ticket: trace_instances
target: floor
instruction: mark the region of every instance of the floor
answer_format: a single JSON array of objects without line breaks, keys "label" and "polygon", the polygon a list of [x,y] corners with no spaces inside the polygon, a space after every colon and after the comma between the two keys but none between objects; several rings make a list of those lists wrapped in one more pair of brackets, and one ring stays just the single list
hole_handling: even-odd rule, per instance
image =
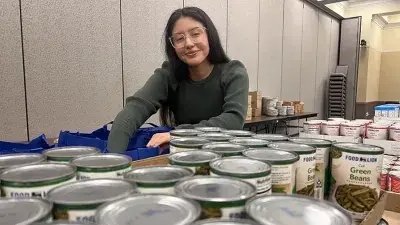
[{"label": "floor", "polygon": [[400,225],[400,213],[396,213],[391,211],[385,211],[383,215],[383,217],[389,224],[390,225]]}]

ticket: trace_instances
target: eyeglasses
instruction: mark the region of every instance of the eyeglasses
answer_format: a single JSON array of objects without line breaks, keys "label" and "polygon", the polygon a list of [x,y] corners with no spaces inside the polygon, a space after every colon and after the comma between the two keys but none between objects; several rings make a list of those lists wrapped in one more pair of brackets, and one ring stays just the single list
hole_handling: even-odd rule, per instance
[{"label": "eyeglasses", "polygon": [[[185,47],[186,42],[187,38],[188,37],[183,34],[176,34],[169,37],[169,41],[170,40],[172,46],[176,49]],[[206,28],[202,27],[198,27],[193,29],[188,32],[189,35],[188,36],[191,40],[194,43],[200,43],[203,36],[205,33]]]}]

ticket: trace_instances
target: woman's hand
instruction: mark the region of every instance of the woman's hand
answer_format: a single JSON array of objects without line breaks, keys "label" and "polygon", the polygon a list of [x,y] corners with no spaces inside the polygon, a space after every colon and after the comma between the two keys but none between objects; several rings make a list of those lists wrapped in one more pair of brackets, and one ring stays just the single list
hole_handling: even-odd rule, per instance
[{"label": "woman's hand", "polygon": [[149,142],[148,141],[147,147],[157,147],[170,142],[170,133],[168,132],[166,133],[160,133],[154,134]]}]

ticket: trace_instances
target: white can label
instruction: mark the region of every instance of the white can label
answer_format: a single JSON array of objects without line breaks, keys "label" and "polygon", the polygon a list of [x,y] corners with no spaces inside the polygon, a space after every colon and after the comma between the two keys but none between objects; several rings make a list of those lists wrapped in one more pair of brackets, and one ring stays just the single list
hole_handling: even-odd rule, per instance
[{"label": "white can label", "polygon": [[374,128],[368,127],[367,130],[367,138],[371,139],[380,140],[386,140],[387,138],[388,130],[385,128]]},{"label": "white can label", "polygon": [[144,194],[175,194],[174,187],[175,186],[169,187],[139,187],[138,185],[137,190],[138,192]]},{"label": "white can label", "polygon": [[219,207],[211,208],[208,207],[206,208],[203,207],[202,214],[202,219],[211,218],[231,219],[236,218],[245,218],[245,210],[244,206],[239,206],[237,207],[229,207],[217,208]]},{"label": "white can label", "polygon": [[90,172],[78,171],[77,174],[77,180],[100,179],[98,178],[123,178],[123,174],[128,171],[131,170],[131,166],[127,168],[115,171],[105,172]]},{"label": "white can label", "polygon": [[311,154],[306,154],[300,155],[300,159],[299,160],[296,164],[297,167],[296,172],[296,194],[304,195],[314,197],[315,173],[315,168],[316,164],[315,159],[315,153]]},{"label": "white can label", "polygon": [[295,187],[296,179],[296,164],[289,164],[287,165],[272,165],[271,171],[272,175],[271,174],[272,180],[272,193],[281,193],[292,194],[296,193]]},{"label": "white can label", "polygon": [[[380,186],[380,177],[382,169],[383,155],[377,155],[355,154],[342,151],[334,148],[331,153],[332,162],[331,181],[332,185],[331,190],[331,199],[338,204],[352,213],[354,219],[360,220],[364,219],[367,214],[372,208],[379,198]],[[351,193],[350,197],[347,193]]]},{"label": "white can label", "polygon": [[392,128],[391,130],[390,128],[390,139],[396,141],[400,141],[400,129],[395,128],[397,129]]},{"label": "white can label", "polygon": [[[239,178],[242,180],[252,184],[257,188],[257,194],[265,194],[269,195],[272,193],[271,190],[271,175],[268,175],[268,176],[256,178],[248,178],[250,179]],[[220,176],[220,175],[210,172],[210,175],[213,176]]]},{"label": "white can label", "polygon": [[9,187],[5,185],[2,186],[3,194],[5,197],[14,198],[38,197],[42,197],[42,198],[46,197],[47,193],[52,189],[59,186],[76,181],[75,177],[72,178],[72,179],[62,182],[55,184],[45,186],[31,187]]},{"label": "white can label", "polygon": [[322,125],[322,134],[326,135],[335,136],[339,136],[340,130],[340,125]]},{"label": "white can label", "polygon": [[327,168],[329,163],[329,156],[330,148],[317,148],[316,156],[315,177],[315,198],[322,200],[324,199],[324,195],[327,194],[327,187],[328,189],[327,180],[328,172]]},{"label": "white can label", "polygon": [[170,145],[170,154],[178,152],[187,151],[199,150],[200,149],[194,148],[183,148]]},{"label": "white can label", "polygon": [[304,127],[305,133],[312,134],[320,134],[321,130],[321,125],[319,124],[304,124]]},{"label": "white can label", "polygon": [[59,210],[56,206],[53,212],[53,216],[55,220],[63,220],[73,222],[87,223],[91,223],[95,222],[95,215],[96,211],[95,209],[91,210],[69,210],[65,209]]}]

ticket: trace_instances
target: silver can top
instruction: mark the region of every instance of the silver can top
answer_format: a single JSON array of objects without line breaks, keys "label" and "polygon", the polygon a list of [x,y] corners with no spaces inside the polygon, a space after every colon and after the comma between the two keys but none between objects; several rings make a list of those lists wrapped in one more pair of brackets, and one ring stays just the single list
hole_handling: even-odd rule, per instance
[{"label": "silver can top", "polygon": [[170,133],[172,136],[187,137],[193,137],[204,133],[199,130],[193,129],[174,129],[176,130],[171,130]]},{"label": "silver can top", "polygon": [[98,209],[96,215],[96,221],[100,224],[114,225],[131,224],[160,225],[160,223],[164,225],[184,225],[189,224],[195,221],[199,218],[201,211],[200,205],[194,201],[176,196],[160,194],[147,194],[143,195],[133,195],[129,197],[102,205]]},{"label": "silver can top", "polygon": [[189,163],[187,164],[194,163],[207,163],[213,160],[221,157],[221,155],[217,153],[209,151],[206,151],[200,150],[198,151],[184,151],[172,154],[168,157],[170,161],[176,162],[179,163]]},{"label": "silver can top", "polygon": [[82,223],[78,222],[62,221],[63,220],[59,221],[61,220],[57,221],[48,222],[34,223],[29,225],[97,225],[96,223],[86,222]]},{"label": "silver can top", "polygon": [[303,154],[311,154],[316,153],[316,148],[312,146],[308,145],[295,143],[291,142],[273,142],[267,146],[269,146],[269,147],[280,150],[290,151],[295,152],[300,155]]},{"label": "silver can top", "polygon": [[94,179],[88,180],[78,181],[60,186],[53,189],[47,194],[46,199],[56,204],[69,205],[78,205],[99,204],[123,198],[128,196],[136,192],[136,186],[131,182],[119,179]]},{"label": "silver can top", "polygon": [[23,165],[34,164],[42,162],[46,160],[44,155],[40,154],[32,153],[22,153],[18,154],[10,154],[0,155],[0,171],[7,168],[14,166],[19,166]]},{"label": "silver can top", "polygon": [[254,133],[250,131],[240,130],[224,130],[220,132],[233,136],[238,137],[252,137],[253,134],[254,136]]},{"label": "silver can top", "polygon": [[216,152],[222,154],[241,153],[245,150],[247,149],[247,147],[240,145],[229,143],[211,143],[213,144],[208,144],[203,146],[202,149],[211,151]]},{"label": "silver can top", "polygon": [[53,205],[48,201],[36,198],[0,198],[0,224],[5,225],[27,225],[37,221],[39,221],[50,215]]},{"label": "silver can top", "polygon": [[194,223],[191,225],[260,225],[256,222],[251,220],[243,219],[208,219],[204,220],[201,220]]},{"label": "silver can top", "polygon": [[107,153],[105,154],[99,154],[83,156],[75,158],[71,160],[71,164],[77,166],[77,167],[92,168],[102,168],[117,167],[126,165],[131,163],[132,159],[129,157],[125,155],[119,154]]},{"label": "silver can top", "polygon": [[207,140],[207,139],[195,137],[190,137],[192,138],[179,138],[173,139],[170,141],[170,145],[173,146],[184,148],[202,148],[203,145],[211,143],[211,141]]},{"label": "silver can top", "polygon": [[284,135],[276,134],[256,134],[252,136],[253,138],[260,139],[273,142],[274,141],[288,141],[289,139],[289,137]]},{"label": "silver can top", "polygon": [[271,196],[264,196],[252,199],[246,203],[246,211],[251,218],[262,224],[284,225],[303,224],[313,224],[336,225],[351,225],[352,221],[351,216],[344,212],[345,211],[326,201],[320,201],[312,198],[292,195],[275,195]]},{"label": "silver can top", "polygon": [[310,145],[318,148],[319,147],[330,147],[332,144],[332,142],[328,140],[321,139],[309,138],[291,138],[290,141],[295,143],[302,144]]},{"label": "silver can top", "polygon": [[28,165],[17,167],[13,167],[6,170],[0,174],[0,180],[10,182],[18,182],[22,183],[35,182],[48,181],[66,177],[74,175],[77,170],[75,166],[67,164],[49,163],[39,163],[41,164]]},{"label": "silver can top", "polygon": [[43,154],[49,159],[47,160],[62,161],[68,161],[73,158],[76,157],[100,153],[100,150],[94,147],[80,146],[72,146],[70,147],[61,147],[48,149],[43,152]]},{"label": "silver can top", "polygon": [[245,146],[249,148],[254,148],[267,147],[271,142],[264,140],[260,139],[248,138],[236,138],[231,140],[230,139],[230,143],[234,144],[241,145]]},{"label": "silver can top", "polygon": [[200,138],[203,138],[212,141],[219,142],[224,141],[222,142],[227,142],[235,137],[224,133],[214,133],[210,132],[208,133],[207,133],[199,135]]},{"label": "silver can top", "polygon": [[226,130],[225,129],[218,127],[196,127],[195,129],[200,131],[203,132],[207,133],[210,132],[221,132],[222,130]]},{"label": "silver can top", "polygon": [[172,183],[194,175],[194,172],[188,168],[176,166],[149,166],[147,167],[138,167],[133,169],[129,171],[124,174],[124,179],[139,183],[150,183],[154,184],[167,183]]},{"label": "silver can top", "polygon": [[267,163],[257,160],[239,156],[237,157],[230,157],[213,160],[210,164],[211,170],[215,173],[222,175],[230,176],[239,175],[246,176],[250,176],[258,174],[264,174],[268,175],[271,171],[271,165]]},{"label": "silver can top", "polygon": [[243,155],[250,158],[262,161],[266,161],[269,162],[274,165],[279,165],[292,164],[298,161],[299,159],[299,155],[294,152],[285,151],[281,150],[277,150],[269,148],[262,148],[258,149],[254,149],[248,150],[243,152]]}]

